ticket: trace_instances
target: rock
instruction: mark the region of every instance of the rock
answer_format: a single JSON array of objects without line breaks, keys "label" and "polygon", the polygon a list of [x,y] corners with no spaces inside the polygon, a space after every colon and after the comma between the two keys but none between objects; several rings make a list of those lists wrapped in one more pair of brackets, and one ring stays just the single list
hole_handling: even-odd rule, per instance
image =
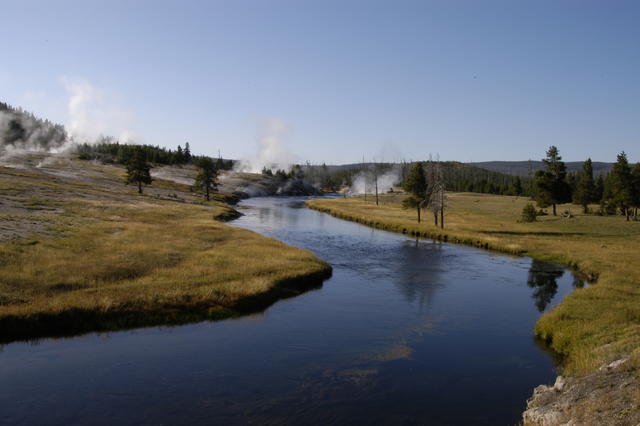
[{"label": "rock", "polygon": [[558,376],[553,387],[553,389],[557,392],[561,392],[564,390],[566,383],[566,381],[564,377],[562,376]]},{"label": "rock", "polygon": [[600,371],[609,371],[615,369],[629,360],[629,356],[624,358],[620,359],[614,361],[607,365],[605,365],[600,367]]},{"label": "rock", "polygon": [[545,426],[558,425],[559,421],[560,413],[557,411],[553,411],[549,410],[545,407],[541,407],[539,408],[535,408],[529,409],[524,412],[523,417],[524,425],[536,425]]},{"label": "rock", "polygon": [[527,408],[522,418],[524,426],[532,425],[549,426],[605,425],[618,426],[622,425],[635,426],[640,426],[640,409],[638,409],[638,396],[637,389],[640,389],[640,377],[633,368],[619,368],[631,358],[625,357],[604,365],[597,370],[584,375],[568,377],[558,376],[552,386],[541,385],[535,388],[532,396],[527,402]]}]

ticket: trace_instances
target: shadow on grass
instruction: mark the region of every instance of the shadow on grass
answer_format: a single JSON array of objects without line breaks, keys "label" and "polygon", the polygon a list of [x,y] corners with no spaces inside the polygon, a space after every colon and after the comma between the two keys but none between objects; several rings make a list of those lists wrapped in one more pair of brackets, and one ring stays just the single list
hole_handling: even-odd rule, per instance
[{"label": "shadow on grass", "polygon": [[93,332],[101,332],[122,331],[137,328],[160,326],[175,326],[204,321],[213,321],[238,317],[263,311],[279,300],[291,298],[312,290],[320,289],[325,281],[331,277],[333,269],[329,268],[304,276],[280,281],[267,292],[246,297],[239,300],[231,306],[223,306],[218,304],[202,302],[197,303],[167,304],[137,307],[127,306],[119,310],[105,311],[85,309],[71,309],[55,314],[35,314],[28,317],[7,316],[0,319],[0,345],[20,341],[32,341],[44,338],[65,338]]}]

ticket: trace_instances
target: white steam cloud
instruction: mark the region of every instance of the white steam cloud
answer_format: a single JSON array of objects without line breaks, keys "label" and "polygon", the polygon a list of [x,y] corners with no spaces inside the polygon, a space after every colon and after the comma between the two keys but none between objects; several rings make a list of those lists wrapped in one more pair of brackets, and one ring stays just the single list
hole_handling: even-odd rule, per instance
[{"label": "white steam cloud", "polygon": [[122,143],[132,143],[135,137],[132,114],[120,106],[117,96],[105,90],[97,88],[85,80],[74,80],[63,78],[61,82],[69,95],[67,105],[69,120],[65,128],[45,120],[46,116],[40,119],[22,109],[0,111],[0,165],[15,165],[21,162],[20,156],[29,152],[42,152],[52,154],[62,153],[72,147],[76,143],[94,143],[106,136],[113,136]]},{"label": "white steam cloud", "polygon": [[69,122],[67,126],[68,133],[75,142],[83,142],[92,143],[105,136],[112,136],[122,143],[132,143],[136,137],[133,128],[133,115],[122,107],[117,97],[108,91],[96,87],[85,80],[71,80],[63,77],[62,82],[69,96],[68,105]]},{"label": "white steam cloud", "polygon": [[[358,195],[375,193],[376,183],[375,175],[372,170],[363,170],[352,178],[352,183],[347,194],[351,195]],[[379,194],[386,193],[399,183],[401,179],[400,169],[396,166],[393,166],[392,168],[383,172],[377,176],[377,185]]]},{"label": "white steam cloud", "polygon": [[287,146],[286,141],[290,133],[290,129],[286,121],[278,117],[272,117],[265,122],[261,128],[256,153],[240,160],[236,165],[234,169],[238,172],[243,172],[260,173],[264,166],[269,169],[288,169],[292,164],[296,163],[297,157],[290,152]]}]

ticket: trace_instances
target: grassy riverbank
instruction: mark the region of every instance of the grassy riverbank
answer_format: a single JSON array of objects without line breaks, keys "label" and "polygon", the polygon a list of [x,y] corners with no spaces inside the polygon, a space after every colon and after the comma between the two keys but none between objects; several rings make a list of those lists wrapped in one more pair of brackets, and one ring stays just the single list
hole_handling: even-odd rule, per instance
[{"label": "grassy riverbank", "polygon": [[227,225],[216,219],[230,219],[237,213],[222,202],[224,197],[206,204],[184,184],[158,179],[139,197],[135,188],[122,185],[124,170],[120,167],[94,164],[65,157],[45,160],[34,156],[22,160],[18,167],[0,167],[0,339],[4,341],[48,335],[61,335],[94,330],[109,330],[142,325],[181,323],[206,318],[221,318],[264,308],[277,299],[298,293],[308,287],[320,284],[323,278],[330,274],[330,267],[310,253],[248,231]]},{"label": "grassy riverbank", "polygon": [[400,205],[402,195],[386,195],[381,198],[381,205],[377,206],[369,199],[367,203],[361,198],[314,200],[308,202],[309,206],[345,219],[388,230],[472,245],[564,264],[574,267],[586,275],[597,279],[596,285],[574,291],[557,308],[541,317],[536,326],[535,335],[547,340],[554,349],[565,357],[564,370],[566,374],[581,374],[596,370],[601,365],[632,354],[632,361],[626,364],[637,372],[640,362],[640,240],[640,222],[626,222],[623,217],[603,217],[580,214],[580,207],[570,205],[558,207],[560,212],[570,208],[574,218],[543,216],[535,223],[518,223],[522,208],[529,200],[521,198],[464,193],[450,194],[445,229],[435,228],[431,215],[425,214],[422,224],[417,223],[415,210],[403,210]]}]

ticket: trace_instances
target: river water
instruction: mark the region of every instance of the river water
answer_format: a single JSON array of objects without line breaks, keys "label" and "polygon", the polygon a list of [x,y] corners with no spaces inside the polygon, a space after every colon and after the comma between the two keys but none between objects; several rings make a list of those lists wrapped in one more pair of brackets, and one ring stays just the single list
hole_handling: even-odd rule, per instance
[{"label": "river water", "polygon": [[538,346],[531,335],[536,319],[582,282],[559,266],[486,252],[479,249],[434,242],[376,230],[305,208],[303,198],[257,198],[244,201],[240,208],[244,215],[234,224],[312,251],[333,266],[333,275],[321,288],[278,302],[262,313],[234,319],[175,327],[160,327],[5,345],[0,350],[0,423],[19,424],[396,424],[517,424],[527,398],[538,384],[554,381],[554,358]]}]

